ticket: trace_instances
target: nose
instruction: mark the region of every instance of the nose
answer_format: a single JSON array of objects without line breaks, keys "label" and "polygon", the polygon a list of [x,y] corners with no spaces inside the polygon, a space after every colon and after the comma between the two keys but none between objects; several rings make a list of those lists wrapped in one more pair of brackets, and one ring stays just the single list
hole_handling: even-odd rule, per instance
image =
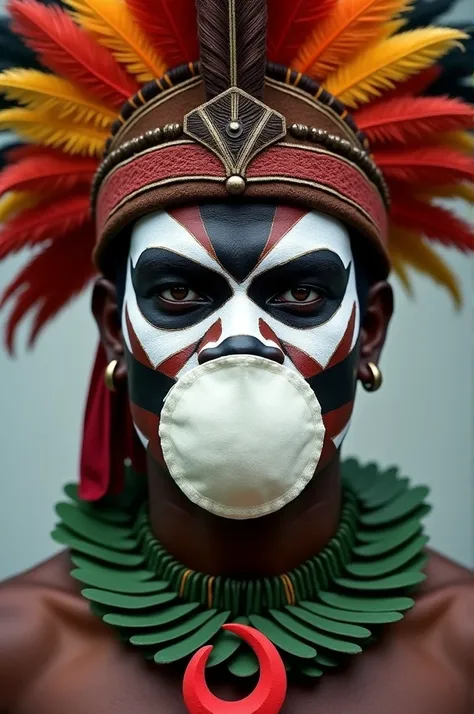
[{"label": "nose", "polygon": [[284,360],[284,355],[281,350],[276,347],[267,346],[255,337],[246,335],[240,335],[238,336],[229,337],[224,340],[216,347],[204,349],[199,353],[198,361],[200,365],[220,357],[239,354],[259,356],[282,364]]}]

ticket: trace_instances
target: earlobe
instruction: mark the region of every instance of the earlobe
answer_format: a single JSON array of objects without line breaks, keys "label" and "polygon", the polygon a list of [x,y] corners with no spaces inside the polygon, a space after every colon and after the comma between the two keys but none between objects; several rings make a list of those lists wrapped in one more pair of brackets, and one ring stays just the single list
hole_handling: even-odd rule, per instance
[{"label": "earlobe", "polygon": [[105,278],[101,277],[96,282],[93,289],[92,300],[92,311],[98,327],[102,344],[108,361],[116,360],[117,364],[114,370],[114,383],[117,387],[122,380],[126,377],[126,367],[124,355],[124,347],[119,307],[117,301],[116,289],[113,283]]},{"label": "earlobe", "polygon": [[360,344],[358,378],[363,384],[370,385],[374,382],[374,372],[369,363],[377,367],[387,334],[389,324],[393,311],[393,292],[391,286],[385,281],[380,281],[371,286],[368,293],[366,308],[362,318],[360,334]]}]

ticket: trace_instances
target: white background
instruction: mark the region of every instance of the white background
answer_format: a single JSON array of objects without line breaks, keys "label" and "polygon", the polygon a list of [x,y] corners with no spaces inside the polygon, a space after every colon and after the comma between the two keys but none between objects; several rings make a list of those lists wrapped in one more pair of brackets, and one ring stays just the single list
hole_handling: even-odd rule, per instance
[{"label": "white background", "polygon": [[[443,254],[459,276],[465,299],[463,311],[456,312],[447,294],[422,277],[414,279],[416,300],[408,299],[395,279],[396,311],[381,365],[385,379],[383,387],[377,394],[359,393],[353,422],[343,450],[344,455],[357,455],[362,461],[375,460],[382,466],[397,465],[416,482],[429,484],[434,510],[427,520],[433,546],[466,565],[474,566],[474,264],[472,259],[444,249]],[[76,479],[84,402],[97,336],[89,311],[89,295],[84,295],[60,315],[41,337],[33,353],[25,351],[25,330],[20,332],[16,360],[0,351],[0,480],[0,578],[26,568],[53,553],[56,548],[48,535],[55,521],[53,505],[60,497],[62,484]],[[19,256],[0,264],[0,289],[6,286],[26,257]],[[464,19],[469,16],[470,0],[459,3],[455,18]]]}]

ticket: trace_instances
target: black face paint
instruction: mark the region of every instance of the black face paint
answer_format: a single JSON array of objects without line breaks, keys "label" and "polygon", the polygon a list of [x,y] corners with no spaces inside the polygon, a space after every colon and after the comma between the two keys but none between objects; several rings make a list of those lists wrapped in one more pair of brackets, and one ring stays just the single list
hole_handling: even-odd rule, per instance
[{"label": "black face paint", "polygon": [[[346,290],[351,268],[351,263],[346,269],[339,256],[331,250],[322,249],[306,254],[288,262],[274,267],[256,277],[252,282],[248,291],[249,297],[270,315],[279,321],[291,327],[302,329],[315,327],[322,324],[331,318],[340,306],[344,297]],[[293,305],[281,304],[270,300],[271,296],[289,289],[296,285],[301,285],[312,287],[321,295],[322,299],[316,310],[307,314],[298,314]]]},{"label": "black face paint", "polygon": [[[160,248],[149,248],[142,253],[135,267],[131,264],[132,281],[140,311],[150,323],[162,329],[182,329],[198,323],[224,304],[233,295],[229,284],[224,277],[192,260],[174,252]],[[160,298],[159,293],[173,286],[182,284],[191,286],[193,290],[203,296],[203,300],[187,307],[185,313],[166,312],[166,306]]]},{"label": "black face paint", "polygon": [[219,261],[226,271],[238,282],[242,282],[255,267],[266,244],[271,231],[272,225],[276,210],[276,205],[256,204],[224,204],[208,204],[200,206],[200,213],[208,236]]}]

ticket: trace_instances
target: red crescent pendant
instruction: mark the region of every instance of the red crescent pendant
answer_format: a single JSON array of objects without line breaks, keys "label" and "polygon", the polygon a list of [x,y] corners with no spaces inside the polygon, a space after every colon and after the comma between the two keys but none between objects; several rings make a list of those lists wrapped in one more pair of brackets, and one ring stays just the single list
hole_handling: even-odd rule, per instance
[{"label": "red crescent pendant", "polygon": [[224,625],[223,628],[241,637],[254,651],[259,661],[260,669],[259,680],[254,690],[244,699],[237,701],[225,701],[218,698],[209,690],[205,678],[205,666],[212,649],[211,645],[203,647],[194,654],[185,671],[183,682],[183,698],[189,714],[278,714],[281,710],[286,696],[287,682],[286,671],[282,660],[275,646],[259,631],[247,625],[233,623]]}]

